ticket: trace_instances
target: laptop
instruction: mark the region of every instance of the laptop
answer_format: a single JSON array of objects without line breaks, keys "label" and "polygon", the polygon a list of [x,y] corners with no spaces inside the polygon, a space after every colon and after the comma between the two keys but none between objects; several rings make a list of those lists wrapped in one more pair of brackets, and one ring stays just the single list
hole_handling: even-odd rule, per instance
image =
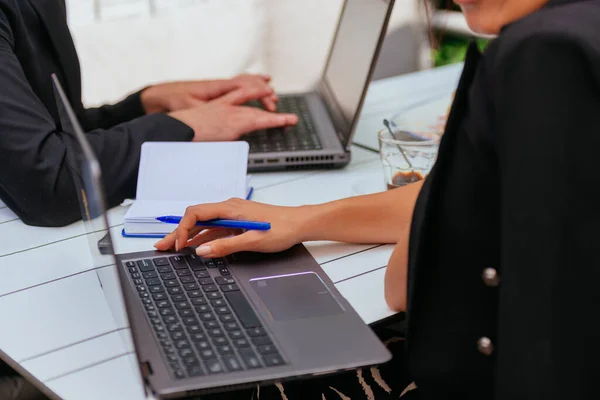
[{"label": "laptop", "polygon": [[291,170],[306,168],[338,168],[347,165],[351,159],[350,148],[362,107],[386,32],[394,0],[346,0],[343,5],[336,30],[324,70],[315,91],[297,94],[281,94],[278,106],[278,111],[293,113],[299,116],[298,124],[292,127],[257,131],[243,137],[250,145],[250,153],[248,167],[248,171]]},{"label": "laptop", "polygon": [[[81,151],[67,153],[67,162],[76,185],[91,254],[109,305],[117,303],[112,309],[116,316],[126,310],[126,318],[114,317],[130,327],[141,377],[148,390],[158,398],[176,398],[277,382],[284,379],[314,376],[383,363],[391,358],[390,353],[336,289],[332,282],[304,246],[299,245],[278,254],[239,253],[224,258],[208,259],[199,257],[190,249],[170,253],[151,251],[123,254],[114,254],[106,211],[100,166],[57,78],[52,76],[59,100],[59,112],[67,115],[62,129],[75,135],[65,135],[64,140],[71,140]],[[112,281],[106,278],[106,265],[117,264]]]}]

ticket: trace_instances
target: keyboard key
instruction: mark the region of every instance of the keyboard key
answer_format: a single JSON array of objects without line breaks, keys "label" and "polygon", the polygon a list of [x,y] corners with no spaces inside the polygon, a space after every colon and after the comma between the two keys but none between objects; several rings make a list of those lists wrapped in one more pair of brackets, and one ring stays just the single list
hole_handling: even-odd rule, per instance
[{"label": "keyboard key", "polygon": [[206,340],[206,335],[203,333],[193,333],[195,334],[190,334],[190,339],[194,342],[201,342]]},{"label": "keyboard key", "polygon": [[226,276],[230,275],[230,274],[229,270],[225,267],[221,267],[223,268],[219,268],[219,271],[222,276]]},{"label": "keyboard key", "polygon": [[217,266],[221,267],[226,265],[225,260],[223,259],[216,259],[214,260]]},{"label": "keyboard key", "polygon": [[128,270],[131,274],[137,273],[137,271],[138,271],[136,267],[129,267]]},{"label": "keyboard key", "polygon": [[[136,264],[134,261],[127,261],[126,263],[125,261],[125,266],[129,268],[135,268]],[[136,272],[135,270],[134,272]]]},{"label": "keyboard key", "polygon": [[145,305],[146,310],[149,311],[154,311],[156,309],[154,305]]},{"label": "keyboard key", "polygon": [[207,286],[202,286],[203,291],[206,293],[211,292],[218,291],[218,287],[215,285],[205,285]]},{"label": "keyboard key", "polygon": [[168,334],[166,332],[162,331],[163,332],[157,332],[156,334],[159,339],[168,339]]},{"label": "keyboard key", "polygon": [[222,337],[215,337],[217,338],[213,338],[212,341],[215,346],[221,346],[228,345],[229,343],[227,339],[228,338]]},{"label": "keyboard key", "polygon": [[200,351],[200,356],[203,360],[207,360],[217,358],[217,356],[215,352],[211,349],[208,349]]},{"label": "keyboard key", "polygon": [[228,334],[231,339],[238,339],[245,338],[243,333],[240,331],[232,331],[228,332]]},{"label": "keyboard key", "polygon": [[211,375],[212,374],[221,373],[225,371],[222,365],[218,359],[210,359],[205,362],[207,369]]},{"label": "keyboard key", "polygon": [[219,316],[219,320],[224,323],[236,322],[235,321],[235,319],[234,319],[232,314],[225,314]]},{"label": "keyboard key", "polygon": [[211,312],[212,310],[210,306],[206,304],[203,305],[195,307],[195,310],[199,313],[204,313]]},{"label": "keyboard key", "polygon": [[161,284],[161,280],[157,278],[146,279],[146,283],[148,286],[159,285]]},{"label": "keyboard key", "polygon": [[133,281],[135,285],[143,285],[144,283],[145,282],[141,279],[134,279],[134,281]]},{"label": "keyboard key", "polygon": [[178,364],[178,360],[176,356],[173,354],[169,354],[167,357],[167,358],[171,363]]},{"label": "keyboard key", "polygon": [[152,300],[148,298],[142,298],[142,303],[146,305],[152,305]]},{"label": "keyboard key", "polygon": [[160,318],[151,318],[150,321],[153,325],[157,325],[162,324],[162,322]]},{"label": "keyboard key", "polygon": [[214,329],[212,329],[207,332],[210,337],[213,338],[217,337],[224,336],[224,334],[222,330],[218,328]]},{"label": "keyboard key", "polygon": [[188,291],[188,293],[187,293],[190,298],[195,298],[202,297],[204,296],[202,292],[198,290],[191,290],[193,291]]},{"label": "keyboard key", "polygon": [[133,277],[131,278],[136,279],[141,279],[141,275],[138,273],[134,273],[130,275]]},{"label": "keyboard key", "polygon": [[[178,349],[191,348],[191,346],[189,342],[185,339],[183,339],[175,342],[175,347]],[[185,356],[180,353],[180,355],[183,357],[187,357]],[[193,355],[193,352],[192,353]]]},{"label": "keyboard key", "polygon": [[207,285],[213,285],[214,283],[213,279],[209,277],[208,278],[204,278],[199,280],[200,285],[204,286]]},{"label": "keyboard key", "polygon": [[186,348],[188,347],[179,349],[179,354],[183,359],[183,357],[187,357],[194,356],[194,351],[190,348]]},{"label": "keyboard key", "polygon": [[217,348],[217,352],[221,355],[228,355],[233,353],[233,349],[231,346],[225,345],[227,346],[221,346]]},{"label": "keyboard key", "polygon": [[174,295],[183,293],[183,291],[181,287],[179,286],[175,286],[173,287],[168,287],[167,290],[171,295]]},{"label": "keyboard key", "polygon": [[159,312],[161,315],[162,316],[174,315],[174,311],[173,309],[169,307],[169,308],[160,309]]},{"label": "keyboard key", "polygon": [[213,321],[208,321],[204,322],[204,327],[208,330],[218,328],[220,328],[220,324],[215,320],[211,320]]},{"label": "keyboard key", "polygon": [[192,276],[192,272],[186,269],[179,269],[181,270],[176,270],[176,274],[180,277],[188,276]]},{"label": "keyboard key", "polygon": [[229,284],[225,285],[222,285],[221,288],[222,291],[225,292],[239,291],[239,287],[235,284]]},{"label": "keyboard key", "polygon": [[175,370],[174,369],[173,374],[176,379],[184,379],[185,377],[185,375],[183,371],[181,370]]},{"label": "keyboard key", "polygon": [[221,293],[217,291],[216,292],[212,292],[206,293],[206,297],[210,300],[221,299],[222,297]]},{"label": "keyboard key", "polygon": [[159,308],[164,308],[171,307],[171,304],[169,300],[163,300],[156,302],[156,306]]},{"label": "keyboard key", "polygon": [[223,357],[222,358],[225,365],[225,366],[229,372],[234,372],[243,370],[243,368],[241,364],[235,355],[227,355]]},{"label": "keyboard key", "polygon": [[215,268],[217,267],[215,262],[211,259],[206,259],[205,261],[205,265],[209,268]]},{"label": "keyboard key", "polygon": [[192,334],[195,333],[201,333],[203,332],[202,328],[198,325],[189,325],[191,326],[187,326],[187,329],[188,333]]},{"label": "keyboard key", "polygon": [[266,336],[266,334],[265,330],[261,327],[258,327],[256,328],[249,329],[245,332],[251,337]]},{"label": "keyboard key", "polygon": [[236,348],[240,349],[242,348],[246,348],[250,347],[250,343],[244,338],[240,339],[237,339],[233,340],[233,344]]},{"label": "keyboard key", "polygon": [[165,330],[164,326],[160,325],[154,325],[154,328],[156,332],[161,332],[165,331]]},{"label": "keyboard key", "polygon": [[159,258],[157,258],[153,259],[153,262],[156,267],[166,266],[169,265],[167,258],[163,257]]},{"label": "keyboard key", "polygon": [[203,271],[195,272],[195,276],[198,278],[205,278],[210,276],[209,272],[204,270]]},{"label": "keyboard key", "polygon": [[147,292],[139,292],[139,297],[142,299],[149,298],[149,293]]},{"label": "keyboard key", "polygon": [[261,364],[257,356],[252,349],[246,348],[244,349],[240,349],[239,351],[242,358],[247,367],[253,369],[262,367],[261,366]]},{"label": "keyboard key", "polygon": [[154,269],[154,267],[151,261],[149,260],[139,260],[138,262],[137,260],[137,265],[141,272],[146,272],[153,271]]},{"label": "keyboard key", "polygon": [[222,306],[220,307],[216,307],[215,310],[216,313],[221,315],[224,314],[230,314],[231,312],[231,310],[226,306]]},{"label": "keyboard key", "polygon": [[263,358],[264,363],[268,366],[277,366],[284,365],[285,363],[281,356],[278,354],[267,354],[269,355],[264,355]]},{"label": "keyboard key", "polygon": [[167,329],[169,332],[182,331],[183,329],[182,325],[178,323],[173,324],[167,325]]},{"label": "keyboard key", "polygon": [[239,325],[235,322],[227,322],[229,323],[225,323],[224,326],[225,330],[230,331],[235,331],[240,329]]},{"label": "keyboard key", "polygon": [[155,311],[150,311],[152,312],[148,312],[147,315],[151,318],[159,317],[158,316],[159,314]]},{"label": "keyboard key", "polygon": [[161,279],[163,279],[163,281],[168,280],[175,280],[177,275],[172,272],[168,272],[168,273],[161,274]]},{"label": "keyboard key", "polygon": [[261,323],[243,294],[239,291],[225,293],[225,296],[228,301],[239,319],[244,328],[249,328],[260,327]]},{"label": "keyboard key", "polygon": [[175,303],[175,308],[178,310],[182,310],[190,308],[190,304],[186,301],[183,302]]},{"label": "keyboard key", "polygon": [[183,302],[187,300],[186,296],[183,294],[176,294],[178,295],[173,295],[171,296],[171,300],[174,302]]},{"label": "keyboard key", "polygon": [[172,331],[174,332],[170,332],[171,339],[175,341],[185,339],[185,333],[182,331]]},{"label": "keyboard key", "polygon": [[[191,276],[180,276],[180,279],[181,283],[186,284],[191,283],[195,283],[195,278]],[[188,272],[190,271],[184,270],[178,270],[178,272]]]},{"label": "keyboard key", "polygon": [[191,377],[195,377],[202,376],[205,374],[204,373],[200,365],[195,365],[188,368],[187,369],[188,375]]},{"label": "keyboard key", "polygon": [[[190,300],[193,305],[196,306],[204,305],[208,304],[207,300],[205,298],[201,297],[197,298],[193,298]],[[190,291],[188,294],[191,293]]]},{"label": "keyboard key", "polygon": [[165,286],[170,287],[172,287],[179,286],[179,282],[177,280],[173,279],[171,280],[165,280],[164,282]]},{"label": "keyboard key", "polygon": [[146,272],[142,274],[143,278],[146,279],[157,278],[158,276],[157,272],[153,271],[149,271],[151,272]]},{"label": "keyboard key", "polygon": [[185,317],[187,318],[183,318],[183,323],[188,326],[193,325],[195,325],[199,323],[198,319],[194,317]]},{"label": "keyboard key", "polygon": [[201,321],[210,321],[215,319],[215,317],[213,313],[209,312],[201,314],[200,313],[199,317]]},{"label": "keyboard key", "polygon": [[190,367],[195,366],[200,364],[200,361],[194,356],[190,356],[192,357],[187,357],[182,359],[183,364],[187,367]]},{"label": "keyboard key", "polygon": [[234,278],[221,276],[222,277],[216,277],[215,279],[216,283],[220,285],[232,284],[236,283],[235,282]]},{"label": "keyboard key", "polygon": [[152,295],[153,299],[157,301],[163,300],[167,299],[167,295],[164,293],[156,293]]},{"label": "keyboard key", "polygon": [[259,337],[252,337],[251,340],[254,345],[258,346],[271,345],[273,344],[270,338],[266,336],[261,336]]},{"label": "keyboard key", "polygon": [[276,354],[277,352],[276,348],[274,346],[270,345],[263,345],[257,347],[258,352],[263,355],[268,354]]},{"label": "keyboard key", "polygon": [[164,273],[168,273],[172,272],[172,268],[169,266],[162,266],[157,268],[158,272],[162,274]]},{"label": "keyboard key", "polygon": [[184,289],[187,291],[195,291],[199,289],[200,287],[195,283],[188,283],[184,285]]},{"label": "keyboard key", "polygon": [[218,299],[216,300],[211,300],[211,305],[212,303],[213,307],[218,307],[225,306],[227,303],[222,299]]},{"label": "keyboard key", "polygon": [[172,266],[176,269],[186,269],[189,267],[188,266],[185,260],[182,256],[172,256],[174,257],[170,257],[170,259]]},{"label": "keyboard key", "polygon": [[137,287],[136,285],[136,290],[137,288],[138,292],[142,292],[146,291],[146,287],[142,285],[138,285]]},{"label": "keyboard key", "polygon": [[186,258],[186,259],[193,270],[197,270],[193,267],[200,268],[206,269],[204,263],[201,258],[195,254],[191,254],[184,257]]},{"label": "keyboard key", "polygon": [[184,310],[179,310],[178,312],[180,316],[180,317],[184,318],[193,316],[195,315],[193,311],[194,310],[188,309],[182,309]]},{"label": "keyboard key", "polygon": [[164,287],[161,285],[157,285],[153,286],[150,286],[149,289],[150,293],[160,293],[164,292]]},{"label": "keyboard key", "polygon": [[203,341],[197,341],[195,344],[196,349],[197,347],[198,352],[201,352],[208,349],[211,349],[211,346],[209,342],[205,340],[201,340]]}]

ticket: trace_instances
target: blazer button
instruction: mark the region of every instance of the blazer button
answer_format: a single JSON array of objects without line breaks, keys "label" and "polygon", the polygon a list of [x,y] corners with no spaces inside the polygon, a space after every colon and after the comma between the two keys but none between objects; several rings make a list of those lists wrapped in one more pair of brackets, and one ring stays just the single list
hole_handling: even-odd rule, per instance
[{"label": "blazer button", "polygon": [[495,287],[499,286],[500,278],[495,268],[485,268],[482,274],[483,283],[484,282],[486,286],[491,287]]},{"label": "blazer button", "polygon": [[487,337],[482,337],[477,341],[477,345],[479,352],[487,356],[490,356],[493,352],[494,348],[493,344],[489,338]]}]

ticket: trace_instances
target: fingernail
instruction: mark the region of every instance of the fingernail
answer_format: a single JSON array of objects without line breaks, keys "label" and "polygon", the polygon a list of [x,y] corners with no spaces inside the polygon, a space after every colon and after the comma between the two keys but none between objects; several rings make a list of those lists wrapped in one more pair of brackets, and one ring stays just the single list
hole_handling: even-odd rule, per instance
[{"label": "fingernail", "polygon": [[175,243],[175,247],[176,251],[179,251],[180,250],[179,245],[178,239],[176,239]]},{"label": "fingernail", "polygon": [[212,248],[209,246],[201,246],[196,249],[196,254],[199,256],[204,256],[208,255],[212,253]]}]

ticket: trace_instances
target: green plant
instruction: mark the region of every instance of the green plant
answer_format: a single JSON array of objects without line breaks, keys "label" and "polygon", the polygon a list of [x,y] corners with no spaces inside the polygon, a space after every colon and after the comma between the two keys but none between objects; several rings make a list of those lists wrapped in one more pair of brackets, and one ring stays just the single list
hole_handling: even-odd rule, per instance
[{"label": "green plant", "polygon": [[434,66],[437,67],[456,63],[464,61],[469,44],[474,40],[475,40],[480,50],[483,51],[487,46],[489,40],[480,38],[476,39],[451,35],[444,35],[440,40],[438,48],[432,50],[433,54],[432,55],[434,62]]}]

